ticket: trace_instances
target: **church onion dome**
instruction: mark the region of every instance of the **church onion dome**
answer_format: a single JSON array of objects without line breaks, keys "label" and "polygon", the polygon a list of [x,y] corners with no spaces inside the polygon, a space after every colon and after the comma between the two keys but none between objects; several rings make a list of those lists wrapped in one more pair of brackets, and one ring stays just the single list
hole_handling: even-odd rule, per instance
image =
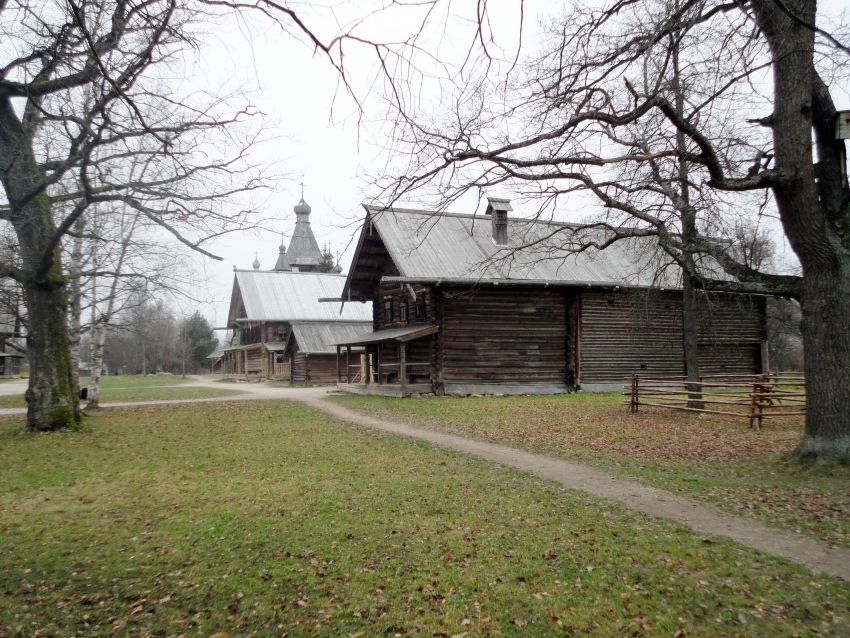
[{"label": "church onion dome", "polygon": [[259,270],[260,267],[260,263],[257,255],[255,255],[255,258],[252,265],[254,270]]},{"label": "church onion dome", "polygon": [[291,271],[291,267],[289,257],[286,252],[286,248],[284,240],[284,235],[282,232],[281,237],[281,243],[279,247],[279,254],[274,269],[276,271]]},{"label": "church onion dome", "polygon": [[293,210],[297,215],[308,214],[308,216],[311,212],[311,208],[302,197],[300,201],[294,206]]}]

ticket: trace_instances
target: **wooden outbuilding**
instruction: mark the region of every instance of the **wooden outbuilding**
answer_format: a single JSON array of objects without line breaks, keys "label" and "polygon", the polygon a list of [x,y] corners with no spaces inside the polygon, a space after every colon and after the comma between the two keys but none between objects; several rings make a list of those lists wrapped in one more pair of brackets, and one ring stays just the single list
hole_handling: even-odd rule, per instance
[{"label": "wooden outbuilding", "polygon": [[371,307],[348,303],[340,313],[340,298],[345,280],[344,276],[334,273],[262,271],[235,271],[228,326],[232,331],[232,342],[223,349],[218,369],[224,373],[247,378],[289,380],[295,382],[333,383],[336,379],[336,361],[334,343],[369,332],[371,328]]},{"label": "wooden outbuilding", "polygon": [[[506,200],[491,199],[485,216],[368,206],[344,292],[345,307],[371,302],[373,331],[356,339],[338,340],[339,386],[353,392],[399,395],[415,394],[552,393],[576,390],[617,389],[632,372],[656,375],[684,374],[682,306],[678,269],[666,261],[651,240],[621,240],[603,250],[592,248],[576,253],[567,244],[576,241],[574,225],[508,218],[511,207]],[[700,303],[700,365],[702,374],[759,372],[766,367],[765,299],[747,295],[703,294]],[[354,355],[353,348],[365,348],[364,356]]]},{"label": "wooden outbuilding", "polygon": [[336,381],[336,359],[334,342],[348,340],[370,331],[372,315],[370,304],[350,304],[341,309],[340,300],[345,278],[337,268],[331,273],[317,272],[322,256],[309,224],[310,206],[302,199],[294,208],[297,217],[288,252],[282,241],[274,270],[262,271],[256,258],[253,270],[235,270],[227,327],[231,336],[229,342],[211,362],[211,370],[248,379],[274,379],[313,383],[332,383]]},{"label": "wooden outbuilding", "polygon": [[0,376],[18,376],[25,361],[25,331],[20,310],[20,289],[16,286],[4,285],[1,291],[7,308],[0,310]]}]

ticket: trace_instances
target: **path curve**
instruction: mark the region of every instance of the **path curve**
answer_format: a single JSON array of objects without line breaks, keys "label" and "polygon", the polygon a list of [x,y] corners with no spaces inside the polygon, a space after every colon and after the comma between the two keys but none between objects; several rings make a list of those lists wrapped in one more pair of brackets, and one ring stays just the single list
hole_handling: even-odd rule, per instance
[{"label": "path curve", "polygon": [[376,418],[352,411],[321,397],[305,396],[299,400],[340,419],[360,425],[431,442],[439,446],[466,453],[504,465],[524,470],[546,480],[555,481],[566,487],[616,501],[629,508],[651,516],[664,518],[683,525],[698,533],[724,536],[752,548],[782,557],[805,566],[816,572],[824,573],[850,581],[850,550],[826,545],[803,535],[782,531],[742,517],[731,514],[660,489],[645,486],[630,480],[616,477],[587,465],[528,452],[511,447]]},{"label": "path curve", "polygon": [[[207,398],[103,404],[103,408],[243,400],[266,400],[283,399],[299,401],[344,421],[366,427],[430,442],[441,447],[469,454],[487,460],[526,471],[546,480],[555,481],[566,487],[609,499],[650,516],[672,520],[698,533],[723,536],[760,551],[775,555],[805,566],[814,571],[850,581],[850,550],[827,545],[802,535],[776,529],[752,520],[731,514],[660,489],[645,486],[631,480],[615,477],[591,466],[521,450],[508,446],[468,438],[413,425],[375,418],[346,408],[328,400],[328,388],[277,388],[264,384],[244,383],[224,386],[241,390],[246,394]],[[222,383],[194,376],[186,385],[222,389]],[[0,410],[0,414],[20,414],[26,411],[21,409]]]}]

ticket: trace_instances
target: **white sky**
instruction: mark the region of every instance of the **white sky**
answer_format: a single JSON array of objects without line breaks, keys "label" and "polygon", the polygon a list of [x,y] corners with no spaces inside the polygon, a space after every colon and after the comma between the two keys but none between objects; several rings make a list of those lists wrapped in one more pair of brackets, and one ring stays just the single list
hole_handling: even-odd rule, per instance
[{"label": "white sky", "polygon": [[[299,201],[303,179],[305,200],[312,206],[311,225],[321,247],[328,242],[346,272],[353,253],[352,239],[364,214],[361,203],[367,200],[365,176],[388,161],[382,149],[380,110],[376,104],[381,89],[375,89],[365,103],[365,118],[359,123],[356,105],[338,85],[338,74],[321,54],[315,54],[305,40],[285,33],[266,20],[251,20],[250,26],[232,19],[205,34],[206,46],[197,53],[189,75],[200,88],[242,89],[264,114],[263,133],[277,140],[258,149],[254,156],[287,176],[269,196],[263,207],[264,215],[274,218],[266,231],[235,233],[204,247],[225,258],[220,262],[198,256],[195,261],[201,279],[193,299],[209,300],[198,308],[216,327],[225,326],[233,278],[233,267],[249,269],[256,253],[263,269],[271,269],[277,257],[281,231],[289,235],[294,227],[293,206]],[[414,28],[418,14],[407,9],[371,18],[367,33],[384,42]],[[347,56],[358,94],[364,95],[376,74],[374,59],[363,49],[349,48]],[[459,53],[466,45],[451,42],[452,28],[469,35],[469,22],[455,14],[434,43],[445,58]],[[510,43],[518,31],[518,10],[499,3],[497,13],[500,42]],[[545,0],[525,1],[525,33],[532,34],[536,29],[539,6],[558,6]],[[338,16],[346,13],[362,15],[368,2],[335,2]],[[195,300],[176,300],[180,314],[190,314],[198,306]],[[304,6],[304,16],[313,24],[329,28],[326,12],[320,20]],[[454,6],[474,10],[475,3],[461,1]]]},{"label": "white sky", "polygon": [[[276,141],[264,145],[254,157],[287,176],[262,204],[264,215],[273,219],[266,231],[233,234],[206,247],[225,258],[222,262],[196,257],[200,282],[192,297],[206,302],[177,300],[180,314],[189,314],[198,308],[217,327],[225,325],[233,277],[233,267],[250,268],[256,253],[263,269],[271,269],[277,256],[280,232],[291,233],[294,223],[292,208],[300,197],[300,181],[305,183],[305,198],[312,207],[311,224],[320,246],[329,243],[347,272],[353,250],[351,240],[363,215],[360,204],[367,199],[365,176],[385,167],[387,160],[381,147],[383,130],[377,100],[379,87],[366,102],[365,120],[359,124],[353,102],[339,89],[337,73],[324,58],[314,54],[303,38],[297,39],[265,20],[252,20],[250,25],[231,20],[210,29],[204,37],[206,45],[195,54],[190,72],[194,84],[212,90],[242,89],[249,93],[251,102],[264,112],[263,132]],[[428,45],[439,47],[440,55],[450,57],[466,49],[466,42],[453,41],[454,34],[470,32],[463,16],[449,16],[444,28]],[[510,48],[518,30],[517,2],[491,2],[500,41]],[[415,13],[395,13],[370,21],[370,33],[380,40],[393,38],[411,28]],[[533,42],[539,15],[560,8],[560,1],[526,0],[524,42]],[[375,70],[368,58],[351,48],[347,63],[362,95]],[[305,18],[330,34],[334,27],[326,12],[320,20],[307,4],[302,5]],[[337,16],[363,14],[365,2],[330,2],[337,8]],[[460,2],[453,6],[474,10],[475,2]],[[846,90],[834,97],[846,102]],[[826,3],[841,10],[840,0]],[[460,203],[455,212],[467,212]]]}]

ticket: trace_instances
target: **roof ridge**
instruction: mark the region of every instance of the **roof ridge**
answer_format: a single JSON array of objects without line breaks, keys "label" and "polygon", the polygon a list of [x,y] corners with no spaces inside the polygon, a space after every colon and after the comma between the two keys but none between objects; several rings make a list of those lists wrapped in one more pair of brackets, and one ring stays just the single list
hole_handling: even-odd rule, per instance
[{"label": "roof ridge", "polygon": [[292,271],[270,270],[259,270],[235,268],[233,272],[242,273],[253,273],[280,275],[317,275],[322,276],[345,277],[342,273],[310,271]]},{"label": "roof ridge", "polygon": [[[437,211],[400,207],[387,207],[370,204],[363,204],[364,208],[374,213],[398,213],[402,214],[423,215],[434,217],[450,217],[468,219],[485,219],[489,216],[483,213],[479,214],[461,213],[446,211]],[[512,222],[532,224],[541,224],[554,225],[564,227],[580,227],[587,225],[575,222],[567,222],[555,220],[545,220],[538,217],[533,218],[513,217],[508,216],[508,221]]]}]

